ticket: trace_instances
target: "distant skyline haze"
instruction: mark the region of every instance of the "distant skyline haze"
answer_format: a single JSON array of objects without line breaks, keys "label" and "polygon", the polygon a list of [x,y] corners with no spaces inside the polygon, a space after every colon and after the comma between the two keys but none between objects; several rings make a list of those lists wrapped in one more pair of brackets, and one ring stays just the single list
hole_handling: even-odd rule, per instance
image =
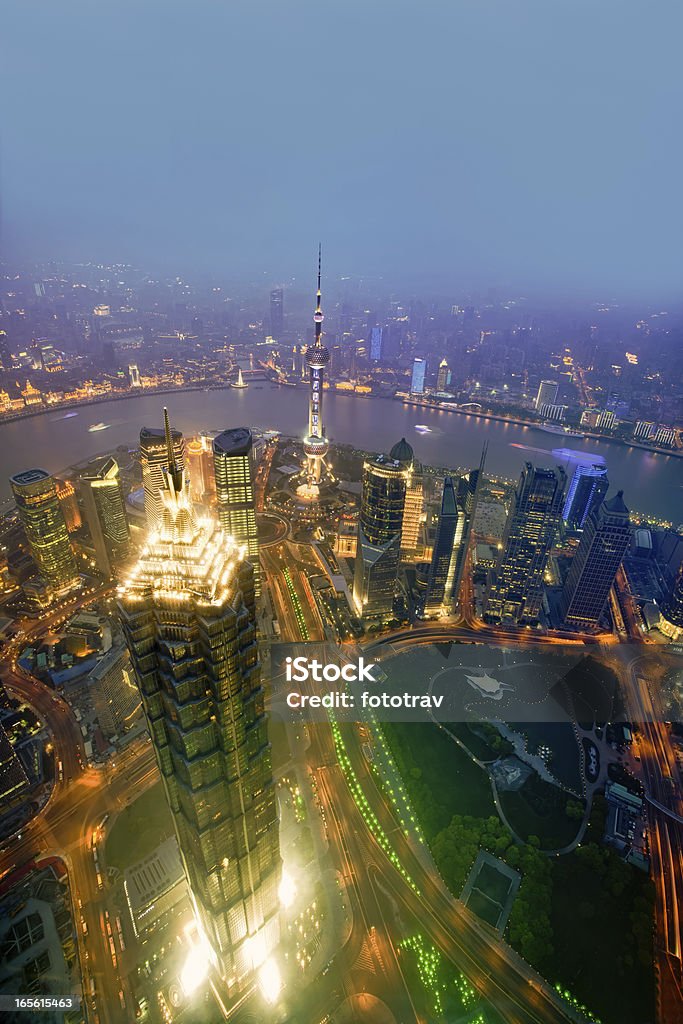
[{"label": "distant skyline haze", "polygon": [[311,274],[318,239],[323,239],[328,275],[381,279],[386,286],[458,291],[492,288],[567,296],[575,294],[663,301],[680,291],[681,190],[683,81],[679,68],[683,10],[674,0],[645,5],[635,0],[424,0],[348,0],[344,3],[156,0],[105,5],[69,0],[53,5],[28,0],[3,5],[0,24],[2,258],[126,262],[157,272],[214,273],[267,286]]}]

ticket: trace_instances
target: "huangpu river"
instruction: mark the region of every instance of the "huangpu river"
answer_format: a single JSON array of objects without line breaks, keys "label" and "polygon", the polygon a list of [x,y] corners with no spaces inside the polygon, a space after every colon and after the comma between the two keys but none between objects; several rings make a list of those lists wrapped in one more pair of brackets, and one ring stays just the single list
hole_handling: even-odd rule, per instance
[{"label": "huangpu river", "polygon": [[[672,521],[676,525],[683,523],[683,460],[593,439],[565,438],[535,428],[407,405],[395,400],[369,399],[326,392],[324,412],[328,437],[367,451],[386,451],[403,436],[411,443],[418,458],[426,464],[467,469],[478,465],[483,441],[488,440],[487,472],[495,476],[515,479],[526,459],[538,465],[552,465],[559,462],[552,449],[570,448],[604,456],[612,490],[623,487],[626,503],[636,511]],[[148,395],[80,407],[70,411],[55,410],[0,425],[0,500],[10,496],[9,477],[20,470],[38,466],[53,473],[122,444],[135,445],[141,426],[162,426],[162,408],[167,404],[173,425],[188,435],[203,430],[218,430],[238,426],[278,430],[287,435],[304,436],[307,419],[307,388],[274,387],[268,382],[251,382],[248,388]],[[106,423],[107,429],[89,433],[90,425]]]}]

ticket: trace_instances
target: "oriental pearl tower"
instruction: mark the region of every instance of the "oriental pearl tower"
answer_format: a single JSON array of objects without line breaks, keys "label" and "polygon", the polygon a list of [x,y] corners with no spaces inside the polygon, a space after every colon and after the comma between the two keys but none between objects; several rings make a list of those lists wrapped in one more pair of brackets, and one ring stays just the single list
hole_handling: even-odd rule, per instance
[{"label": "oriental pearl tower", "polygon": [[307,349],[306,358],[309,369],[310,384],[308,433],[304,440],[303,447],[308,460],[306,483],[299,489],[298,493],[309,500],[315,500],[318,496],[324,458],[329,448],[323,424],[323,392],[324,370],[330,359],[329,351],[322,343],[322,325],[324,317],[321,307],[321,248],[319,248],[316,306],[314,314],[315,334],[314,344]]}]

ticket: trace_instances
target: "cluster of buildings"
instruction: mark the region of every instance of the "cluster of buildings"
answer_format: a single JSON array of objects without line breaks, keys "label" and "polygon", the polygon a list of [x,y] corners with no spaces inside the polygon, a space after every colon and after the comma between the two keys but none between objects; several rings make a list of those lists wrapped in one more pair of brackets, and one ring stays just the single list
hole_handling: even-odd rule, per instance
[{"label": "cluster of buildings", "polygon": [[[326,380],[319,386],[364,395],[396,396],[547,425],[551,429],[583,432],[673,452],[681,449],[680,339],[669,315],[660,311],[637,317],[616,307],[590,306],[578,317],[533,307],[526,299],[494,297],[444,307],[438,303],[363,295],[356,282],[341,284],[324,345]],[[194,286],[178,277],[159,282],[123,266],[10,274],[0,284],[0,415],[13,416],[54,405],[122,395],[142,388],[165,389],[226,385],[233,377],[238,361],[248,360],[251,369],[291,383],[310,379],[309,350],[316,348],[320,323],[306,326],[300,296],[291,289],[273,288],[268,296],[246,295],[237,300],[219,285]]]}]

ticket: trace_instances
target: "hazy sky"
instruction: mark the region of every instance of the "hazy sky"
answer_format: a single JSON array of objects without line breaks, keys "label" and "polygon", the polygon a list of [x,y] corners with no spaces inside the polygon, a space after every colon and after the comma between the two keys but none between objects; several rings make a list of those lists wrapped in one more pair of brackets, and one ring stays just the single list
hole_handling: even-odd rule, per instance
[{"label": "hazy sky", "polygon": [[682,283],[683,77],[680,71],[683,6],[678,0],[262,0],[1,0],[0,21],[2,240],[4,254],[129,261],[147,266],[286,279],[308,267],[320,237],[335,274],[376,275],[403,283],[432,277],[450,287],[589,288],[597,293],[673,295]]}]

